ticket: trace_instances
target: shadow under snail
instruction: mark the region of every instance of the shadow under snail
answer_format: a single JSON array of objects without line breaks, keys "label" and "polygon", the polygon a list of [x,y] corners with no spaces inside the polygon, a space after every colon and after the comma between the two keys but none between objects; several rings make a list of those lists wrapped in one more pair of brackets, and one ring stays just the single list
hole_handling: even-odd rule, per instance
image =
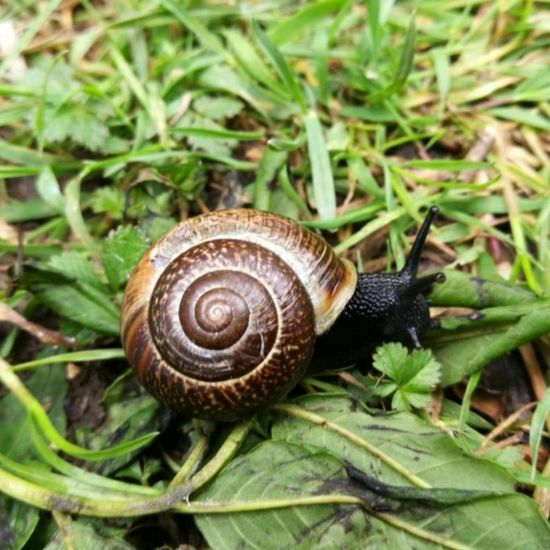
[{"label": "shadow under snail", "polygon": [[369,357],[374,347],[384,341],[400,341],[409,346],[420,347],[419,337],[431,325],[426,297],[435,282],[444,281],[443,272],[417,278],[416,274],[423,246],[438,208],[432,207],[423,222],[403,269],[399,273],[358,274],[352,263],[336,256],[325,240],[288,218],[252,209],[224,210],[198,216],[182,222],[152,246],[140,261],[129,280],[124,296],[121,320],[122,341],[128,359],[142,384],[158,399],[169,407],[195,417],[228,421],[249,415],[283,398],[300,380],[310,364],[334,367],[343,366]]}]

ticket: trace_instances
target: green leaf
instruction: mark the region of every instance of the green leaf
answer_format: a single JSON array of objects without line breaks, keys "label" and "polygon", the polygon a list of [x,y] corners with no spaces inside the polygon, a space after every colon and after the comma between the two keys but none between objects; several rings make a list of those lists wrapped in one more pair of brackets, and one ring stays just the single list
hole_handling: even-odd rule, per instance
[{"label": "green leaf", "polygon": [[[0,399],[0,423],[2,427],[0,439],[0,453],[12,459],[21,461],[29,459],[32,455],[33,446],[30,429],[30,419],[28,413],[23,407],[19,406],[18,401],[12,393]],[[64,402],[67,386],[67,382],[64,370],[57,365],[36,370],[26,381],[26,386],[40,401],[48,404],[50,419],[60,432],[64,433],[65,423]]]},{"label": "green leaf", "polygon": [[237,115],[244,107],[243,103],[233,98],[221,96],[203,96],[196,99],[193,103],[193,109],[198,113],[211,119],[216,120],[231,118]]},{"label": "green leaf", "polygon": [[101,279],[93,269],[89,260],[89,256],[85,253],[74,251],[66,251],[51,257],[46,263],[46,267],[57,273],[61,274],[68,278],[90,284],[94,286],[103,287],[103,283]]},{"label": "green leaf", "polygon": [[548,388],[536,408],[532,418],[529,436],[529,441],[532,460],[531,479],[533,481],[537,471],[537,459],[539,455],[539,449],[547,419],[550,413],[550,388]]},{"label": "green leaf", "polygon": [[282,440],[307,447],[322,448],[363,472],[375,472],[377,479],[387,484],[398,485],[492,491],[501,493],[514,491],[514,479],[502,468],[488,461],[466,455],[448,434],[408,412],[402,412],[390,414],[368,413],[356,402],[345,397],[325,395],[306,396],[295,401],[305,409],[349,432],[364,444],[360,445],[343,437],[338,433],[322,425],[314,425],[308,421],[287,416],[279,417],[272,428],[273,440]]},{"label": "green leaf", "polygon": [[58,214],[57,207],[54,207],[41,198],[33,198],[23,201],[19,201],[15,199],[10,199],[6,205],[0,205],[0,217],[9,223],[14,223],[26,221],[38,220],[55,216]]},{"label": "green leaf", "polygon": [[262,84],[282,99],[290,97],[288,93],[285,88],[273,75],[267,65],[257,52],[253,45],[249,41],[242,33],[228,28],[224,33],[233,54],[236,62],[241,70],[250,78]]},{"label": "green leaf", "polygon": [[51,109],[46,109],[45,114],[44,129],[42,135],[43,139],[48,143],[60,142],[70,139],[92,151],[102,151],[106,141],[109,136],[109,129],[98,117],[81,106],[71,106],[67,104],[57,112]]},{"label": "green leaf", "polygon": [[331,13],[337,10],[344,4],[344,0],[323,0],[303,5],[305,6],[294,13],[288,18],[272,26],[268,34],[270,39],[276,44],[280,45],[289,42],[297,35],[306,32],[312,28]]},{"label": "green leaf", "polygon": [[304,118],[307,137],[309,158],[311,165],[313,192],[317,209],[321,220],[331,219],[336,217],[336,200],[334,182],[330,160],[326,145],[322,127],[318,117],[314,111],[310,111]]},{"label": "green leaf", "polygon": [[116,230],[111,232],[103,244],[102,259],[105,272],[110,284],[115,290],[121,287],[128,279],[130,274],[145,251],[149,247],[142,234],[134,226],[127,226],[119,226]]},{"label": "green leaf", "polygon": [[446,279],[443,284],[435,285],[433,291],[430,295],[430,300],[433,305],[440,306],[459,306],[480,309],[497,306],[519,305],[539,300],[537,295],[521,286],[508,284],[503,281],[488,280],[477,277],[473,277],[466,273],[453,270],[444,270]]},{"label": "green leaf", "polygon": [[115,220],[120,220],[123,216],[125,204],[125,196],[123,191],[115,186],[109,187],[108,186],[96,189],[92,194],[90,203],[94,213],[107,213]]},{"label": "green leaf", "polygon": [[254,184],[253,201],[254,208],[265,210],[269,210],[272,184],[276,177],[278,171],[284,164],[287,160],[288,154],[284,151],[282,152],[266,147],[263,154]]},{"label": "green leaf", "polygon": [[211,32],[196,18],[191,14],[189,10],[179,5],[172,0],[161,0],[161,4],[164,8],[175,16],[190,32],[194,34],[201,44],[206,48],[221,54],[225,54],[225,49],[221,41],[216,34]]},{"label": "green leaf", "polygon": [[[295,429],[281,431],[281,423],[275,428],[283,440],[262,442],[248,453],[234,460],[197,498],[202,502],[219,502],[251,504],[262,509],[245,513],[196,515],[196,522],[212,550],[242,548],[278,549],[283,548],[377,548],[382,540],[383,548],[426,547],[493,549],[506,546],[512,536],[517,548],[543,548],[550,543],[550,530],[531,498],[511,493],[513,486],[500,469],[478,459],[470,459],[470,468],[461,474],[454,471],[454,463],[430,441],[437,434],[449,444],[449,438],[423,422],[411,435],[402,424],[385,425],[390,415],[371,417],[347,406],[341,419],[362,415],[356,430],[368,439],[371,435],[386,448],[391,447],[400,455],[407,455],[411,446],[418,448],[417,460],[422,462],[427,454],[433,453],[436,469],[446,470],[458,488],[454,490],[403,488],[388,485],[381,475],[379,463],[373,464],[373,475],[364,486],[365,476],[355,477],[342,459],[347,443],[340,438],[332,444],[331,433],[326,428],[287,418],[282,421],[287,429],[292,425]],[[332,416],[323,399],[319,399],[317,410],[325,416]],[[478,465],[486,475],[492,469],[496,474],[487,478],[486,484],[476,471]],[[499,491],[497,477],[504,478],[500,490],[508,494],[491,496],[490,492]],[[342,502],[346,497],[359,499],[363,505]],[[464,477],[475,476],[477,485]],[[463,486],[474,486],[469,495]],[[461,456],[461,452],[455,445],[453,453]],[[318,499],[302,506],[308,499]],[[296,440],[300,434],[304,441]]]},{"label": "green leaf", "polygon": [[78,429],[76,435],[77,443],[82,447],[100,452],[106,449],[106,456],[94,469],[104,474],[112,473],[128,463],[142,447],[134,446],[128,449],[126,454],[118,453],[108,457],[108,450],[125,444],[130,445],[147,437],[151,438],[151,431],[163,428],[169,415],[168,409],[163,409],[158,401],[148,394],[143,389],[137,382],[135,378],[122,375],[107,390],[103,398],[103,404],[106,411],[106,418],[99,427]]},{"label": "green leaf", "polygon": [[40,517],[39,510],[34,507],[13,499],[4,498],[0,494],[0,539],[7,550],[19,550],[23,549],[37,527]]},{"label": "green leaf", "polygon": [[385,396],[395,392],[392,401],[392,408],[396,410],[409,410],[411,406],[417,408],[423,408],[428,406],[431,398],[430,393],[438,383],[440,375],[440,366],[433,358],[429,350],[414,350],[409,353],[405,347],[398,343],[389,343],[378,348],[373,359],[373,367],[387,376],[395,384],[389,385],[383,382],[375,391],[381,395]]},{"label": "green leaf", "polygon": [[41,284],[36,286],[37,296],[41,302],[62,317],[66,318],[94,331],[115,336],[119,335],[119,316],[118,309],[113,306],[109,297],[81,283],[71,284]]},{"label": "green leaf", "polygon": [[65,550],[68,548],[67,543],[73,548],[80,550],[96,550],[101,548],[103,550],[133,550],[134,547],[117,536],[113,537],[106,535],[97,533],[92,526],[84,520],[71,520],[67,518],[62,530],[57,531],[53,538],[44,548],[44,550]]},{"label": "green leaf", "polygon": [[57,179],[51,168],[47,165],[40,173],[36,181],[36,188],[38,193],[45,202],[59,213],[63,213],[65,208],[65,201],[60,189]]},{"label": "green leaf", "polygon": [[540,114],[535,111],[526,109],[519,107],[512,106],[510,107],[501,107],[493,108],[487,112],[497,117],[512,121],[546,131],[550,131],[550,119],[547,117]]},{"label": "green leaf", "polygon": [[[550,300],[540,300],[524,306],[512,306],[483,310],[456,321],[465,326],[470,325],[469,330],[456,331],[446,334],[442,330],[436,341],[430,344],[436,358],[442,364],[442,385],[447,386],[458,382],[468,375],[483,367],[489,362],[524,344],[550,333]],[[443,321],[451,328],[452,319]]]},{"label": "green leaf", "polygon": [[299,84],[295,74],[289,66],[281,53],[263,32],[257,22],[253,19],[252,26],[252,30],[260,48],[272,64],[288,92],[300,106],[303,110],[305,107],[305,101]]}]

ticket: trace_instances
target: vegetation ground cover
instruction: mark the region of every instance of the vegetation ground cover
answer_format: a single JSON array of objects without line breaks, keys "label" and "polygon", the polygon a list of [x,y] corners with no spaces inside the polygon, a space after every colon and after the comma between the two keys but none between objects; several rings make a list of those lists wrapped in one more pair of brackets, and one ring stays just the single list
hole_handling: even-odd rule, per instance
[{"label": "vegetation ground cover", "polygon": [[[165,546],[344,548],[414,546],[451,548],[546,547],[550,545],[547,429],[550,314],[550,70],[550,3],[546,0],[474,0],[243,2],[107,0],[103,2],[48,0],[41,2],[3,2],[0,30],[0,232],[3,339],[0,345],[0,539],[6,548],[155,548]],[[424,209],[434,203],[441,211],[424,255],[422,271],[444,269],[448,279],[431,297],[440,326],[425,337],[426,350],[412,353],[393,343],[377,349],[372,364],[307,377],[286,401],[245,422],[227,425],[181,418],[162,407],[141,389],[127,367],[119,342],[120,303],[127,278],[146,247],[182,219],[212,209],[249,206],[284,214],[317,231],[364,272],[401,268]]]}]

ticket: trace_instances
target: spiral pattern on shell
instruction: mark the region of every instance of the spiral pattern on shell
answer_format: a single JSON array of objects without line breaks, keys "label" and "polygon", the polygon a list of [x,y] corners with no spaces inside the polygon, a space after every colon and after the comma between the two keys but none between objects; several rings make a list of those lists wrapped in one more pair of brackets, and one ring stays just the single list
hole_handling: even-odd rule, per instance
[{"label": "spiral pattern on shell", "polygon": [[353,291],[355,283],[353,268],[336,258],[325,242],[286,218],[252,210],[229,210],[202,216],[183,222],[150,249],[138,265],[127,286],[122,309],[122,340],[128,358],[139,378],[152,394],[170,407],[196,417],[230,420],[244,416],[282,398],[301,378],[311,358],[316,334],[331,324]]}]

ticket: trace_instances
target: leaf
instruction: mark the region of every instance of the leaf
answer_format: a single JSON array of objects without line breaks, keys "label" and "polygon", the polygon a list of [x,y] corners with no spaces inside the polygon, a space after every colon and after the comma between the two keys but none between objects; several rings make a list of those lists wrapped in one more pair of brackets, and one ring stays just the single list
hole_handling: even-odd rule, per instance
[{"label": "leaf", "polygon": [[3,543],[5,550],[20,550],[25,546],[38,525],[40,514],[37,508],[16,500],[4,498],[0,494],[0,540]]},{"label": "leaf", "polygon": [[[123,376],[117,379],[106,391],[103,400],[103,404],[106,410],[106,418],[100,427],[88,428],[80,428],[76,434],[76,439],[79,445],[88,449],[104,450],[126,443],[131,443],[149,435],[153,431],[165,427],[166,421],[170,414],[158,401],[144,391],[134,378]],[[106,475],[115,471],[129,462],[142,448],[135,448],[130,450],[125,454],[108,457],[94,466],[94,470]]]},{"label": "leaf", "polygon": [[[15,396],[11,393],[0,400],[0,424],[2,428],[0,435],[0,453],[14,460],[23,461],[33,456],[33,445],[30,433],[30,420],[27,412],[19,403]],[[64,371],[58,364],[36,370],[26,381],[27,388],[43,403],[48,405],[48,410],[51,421],[63,435],[65,424],[64,402],[67,385]]]},{"label": "leaf", "polygon": [[396,410],[409,410],[410,407],[421,408],[428,407],[430,400],[430,393],[439,381],[440,373],[440,366],[433,358],[429,350],[414,350],[409,353],[405,347],[398,343],[389,343],[378,348],[373,358],[373,367],[387,376],[394,384],[382,383],[381,387],[375,388],[375,393],[385,396],[395,392],[392,401],[392,408]]},{"label": "leaf", "polygon": [[102,151],[105,143],[109,135],[108,127],[96,116],[81,106],[71,106],[67,104],[57,112],[52,109],[45,109],[45,115],[44,128],[42,136],[47,143],[60,142],[70,139],[92,151]]},{"label": "leaf", "polygon": [[[267,550],[285,548],[309,549],[314,548],[417,548],[432,547],[491,549],[506,546],[512,536],[517,548],[545,548],[550,542],[550,530],[531,499],[522,495],[488,496],[452,505],[439,504],[457,502],[451,491],[405,490],[404,498],[396,488],[384,487],[385,492],[398,498],[385,498],[369,490],[349,477],[338,456],[327,453],[324,449],[299,445],[290,441],[268,441],[260,444],[247,454],[233,461],[197,498],[202,502],[248,503],[258,506],[281,502],[282,508],[222,514],[198,515],[194,519],[212,549],[261,548]],[[303,506],[292,506],[293,501],[323,496],[327,498],[352,497],[362,500],[363,506],[348,504],[310,504]],[[380,489],[381,485],[374,480],[371,488]],[[457,491],[455,496],[466,498],[464,491]],[[431,493],[432,500],[424,500]]]},{"label": "leaf", "polygon": [[36,189],[41,198],[50,206],[60,213],[63,213],[65,208],[65,201],[60,189],[59,184],[51,168],[47,165],[40,173],[36,181]]},{"label": "leaf", "polygon": [[304,118],[304,122],[306,130],[308,146],[308,151],[311,165],[313,192],[317,209],[321,220],[331,219],[336,217],[336,200],[334,182],[330,160],[326,145],[322,127],[318,117],[314,111],[310,111]]},{"label": "leaf", "polygon": [[[338,460],[321,450],[310,452],[300,446],[283,442],[268,442],[260,445],[250,453],[233,461],[198,498],[199,501],[260,501],[279,498],[285,499],[338,492],[337,480],[344,482],[347,478],[343,466]],[[330,507],[307,506],[279,510],[255,511],[244,514],[222,515],[198,515],[195,522],[213,549],[254,548],[297,548],[328,547],[327,541],[335,548],[347,548],[345,542],[364,536],[366,525],[365,518],[358,516],[356,525],[348,520],[357,512],[355,508],[343,509],[340,517],[336,516]],[[352,533],[346,533],[346,524]]]},{"label": "leaf", "polygon": [[110,284],[115,290],[121,287],[128,279],[130,274],[147,248],[148,244],[142,234],[134,226],[119,226],[116,230],[111,232],[103,245],[102,256],[102,260],[105,272]]},{"label": "leaf", "polygon": [[264,150],[262,158],[259,166],[254,184],[253,201],[254,208],[265,210],[269,210],[272,184],[276,177],[277,173],[287,160],[288,156],[287,152],[282,152],[266,147]]},{"label": "leaf", "polygon": [[66,251],[51,257],[46,263],[46,267],[55,272],[61,274],[67,278],[87,283],[101,288],[104,284],[99,276],[93,269],[87,254],[75,251]]},{"label": "leaf", "polygon": [[550,413],[550,388],[548,388],[536,408],[532,418],[529,436],[529,441],[532,460],[531,480],[533,480],[537,471],[537,458],[539,454],[539,449],[546,423],[546,421]]},{"label": "leaf", "polygon": [[36,286],[37,297],[44,304],[59,315],[97,332],[117,336],[119,332],[119,315],[118,310],[111,302],[110,298],[88,285],[81,283],[71,284],[41,284]]},{"label": "leaf", "polygon": [[526,109],[519,107],[512,106],[510,107],[495,107],[487,112],[497,117],[523,124],[545,131],[550,131],[550,119],[547,117],[535,111]]},{"label": "leaf", "polygon": [[13,223],[36,220],[52,217],[58,214],[57,208],[52,206],[41,198],[33,198],[23,201],[13,199],[9,200],[6,205],[0,205],[0,217],[8,223]]},{"label": "leaf", "polygon": [[341,0],[322,0],[305,5],[294,13],[288,18],[272,26],[269,32],[269,37],[275,44],[279,45],[284,44],[290,41],[297,35],[303,33],[317,24],[332,12],[340,8],[344,2]]},{"label": "leaf", "polygon": [[257,21],[252,20],[252,31],[259,47],[271,63],[285,87],[287,91],[299,105],[303,110],[305,106],[305,102],[301,88],[294,72],[290,67],[281,53],[277,48],[262,31]]},{"label": "leaf", "polygon": [[433,487],[510,492],[514,491],[514,480],[504,469],[489,462],[466,455],[448,435],[409,412],[402,412],[391,414],[369,414],[361,409],[357,403],[346,397],[325,395],[319,396],[307,396],[295,401],[302,407],[347,430],[366,443],[367,447],[361,447],[331,430],[293,417],[280,417],[275,423],[272,430],[272,439],[288,441],[305,446],[312,446],[326,450],[360,470],[390,485],[429,485]]},{"label": "leaf", "polygon": [[444,270],[446,281],[440,285],[435,285],[430,297],[431,304],[438,306],[459,306],[479,309],[496,306],[518,305],[536,301],[538,298],[536,294],[520,286],[508,284],[503,281],[493,281],[471,276],[466,273],[453,270]]},{"label": "leaf", "polygon": [[[550,302],[541,300],[523,307],[519,306],[511,306],[504,308],[494,308],[474,313],[470,321],[472,333],[456,331],[450,338],[443,333],[436,341],[430,344],[436,358],[442,365],[442,385],[447,386],[458,382],[466,376],[478,370],[491,361],[526,343],[534,340],[550,332]],[[489,322],[492,314],[496,320],[493,324]],[[497,322],[500,317],[505,320]],[[478,322],[480,327],[475,327]]]},{"label": "leaf", "polygon": [[193,103],[193,109],[200,114],[214,120],[218,120],[222,119],[231,118],[237,115],[244,107],[243,103],[233,98],[222,96],[203,96],[196,99]]},{"label": "leaf", "polygon": [[44,550],[64,550],[68,548],[67,543],[73,548],[80,550],[96,550],[100,548],[103,550],[134,550],[133,546],[123,540],[119,537],[112,537],[96,533],[91,525],[84,520],[68,520],[63,526],[63,530],[57,531],[50,542],[44,548]]},{"label": "leaf", "polygon": [[96,213],[107,213],[115,220],[120,220],[123,214],[125,205],[125,196],[122,190],[114,186],[110,187],[107,186],[96,189],[91,196],[91,206],[95,214]]}]

